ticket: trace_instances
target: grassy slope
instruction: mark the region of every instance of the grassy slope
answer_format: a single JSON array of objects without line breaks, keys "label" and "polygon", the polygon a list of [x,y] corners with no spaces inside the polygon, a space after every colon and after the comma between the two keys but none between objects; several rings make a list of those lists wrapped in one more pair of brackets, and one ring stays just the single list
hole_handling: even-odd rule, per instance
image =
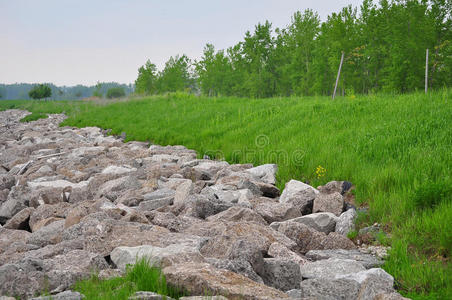
[{"label": "grassy slope", "polygon": [[[361,225],[383,222],[393,234],[391,257],[385,267],[398,281],[399,286],[409,297],[434,299],[452,296],[452,265],[450,259],[452,247],[452,194],[448,188],[452,186],[452,90],[444,90],[427,95],[413,94],[398,96],[366,96],[355,99],[342,98],[333,102],[328,98],[277,98],[272,99],[198,98],[181,95],[175,95],[101,106],[65,103],[61,104],[27,104],[30,111],[44,112],[47,105],[54,113],[64,109],[71,117],[65,121],[65,125],[78,126],[96,126],[113,129],[114,135],[125,131],[129,140],[145,140],[160,144],[182,144],[203,154],[224,158],[230,162],[275,163],[279,165],[279,187],[283,188],[286,181],[292,178],[309,182],[315,186],[333,180],[350,180],[356,185],[356,201],[370,205],[369,215],[360,217]],[[319,177],[315,170],[319,165],[326,169],[325,175]]]}]

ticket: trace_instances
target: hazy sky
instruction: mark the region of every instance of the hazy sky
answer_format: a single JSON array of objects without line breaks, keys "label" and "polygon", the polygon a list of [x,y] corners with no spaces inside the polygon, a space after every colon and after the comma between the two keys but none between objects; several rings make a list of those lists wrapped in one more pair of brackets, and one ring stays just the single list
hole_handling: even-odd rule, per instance
[{"label": "hazy sky", "polygon": [[95,84],[97,80],[102,82],[113,81],[130,84],[137,78],[137,70],[148,58],[160,68],[171,55],[185,54],[192,58],[199,58],[206,43],[213,43],[217,49],[223,49],[233,45],[242,39],[246,30],[253,30],[255,24],[268,20],[273,23],[273,27],[285,27],[290,21],[290,17],[295,11],[310,8],[316,10],[324,21],[331,12],[336,12],[348,4],[359,6],[361,0],[211,0],[90,0],[0,0],[0,83],[30,82],[52,82],[58,85]]}]

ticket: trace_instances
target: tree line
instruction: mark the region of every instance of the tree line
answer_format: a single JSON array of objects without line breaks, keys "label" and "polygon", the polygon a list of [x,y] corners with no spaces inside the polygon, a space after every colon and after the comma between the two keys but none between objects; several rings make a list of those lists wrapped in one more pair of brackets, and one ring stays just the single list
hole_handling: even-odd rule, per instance
[{"label": "tree line", "polygon": [[452,0],[382,0],[377,3],[371,0],[364,0],[359,9],[347,5],[340,12],[331,14],[325,22],[321,22],[319,15],[311,9],[294,13],[288,27],[274,29],[269,21],[256,25],[253,32],[247,31],[242,41],[224,50],[216,50],[213,44],[206,44],[202,57],[198,60],[192,60],[185,55],[170,57],[161,71],[149,60],[138,71],[138,77],[135,82],[135,92],[139,94],[154,94],[178,91],[198,92],[211,96],[265,97],[299,95],[331,95],[333,89],[342,51],[346,54],[338,87],[338,93],[352,95],[356,93],[394,92],[403,93],[424,88],[425,60],[426,49],[430,49],[429,68],[429,88],[452,87]]},{"label": "tree line", "polygon": [[111,98],[126,96],[134,92],[134,88],[132,84],[121,84],[114,82],[99,82],[94,86],[77,85],[75,86],[57,86],[51,83],[39,84],[18,83],[14,84],[0,84],[0,100],[5,99],[36,99],[47,98],[53,100],[77,100],[90,97]]}]

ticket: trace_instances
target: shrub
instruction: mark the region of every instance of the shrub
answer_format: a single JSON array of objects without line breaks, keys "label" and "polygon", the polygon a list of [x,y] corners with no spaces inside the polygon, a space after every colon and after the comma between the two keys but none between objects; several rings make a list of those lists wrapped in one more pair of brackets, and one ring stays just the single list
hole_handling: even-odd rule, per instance
[{"label": "shrub", "polygon": [[106,94],[106,97],[110,99],[114,98],[118,98],[123,97],[125,96],[125,92],[123,88],[121,87],[114,87],[109,89]]}]

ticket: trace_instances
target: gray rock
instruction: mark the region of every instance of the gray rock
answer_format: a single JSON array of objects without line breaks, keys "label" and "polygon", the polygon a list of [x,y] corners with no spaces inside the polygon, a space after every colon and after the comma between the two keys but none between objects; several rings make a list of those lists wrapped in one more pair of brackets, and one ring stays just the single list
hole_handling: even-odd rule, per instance
[{"label": "gray rock", "polygon": [[192,168],[195,171],[195,175],[197,179],[205,180],[209,180],[214,178],[218,171],[229,166],[228,162],[222,161],[202,161]]},{"label": "gray rock", "polygon": [[283,221],[296,218],[301,216],[301,210],[297,209],[292,205],[287,203],[281,203],[277,202],[273,199],[268,198],[264,197],[261,197],[250,200],[251,205],[253,206],[253,210],[262,216],[268,223],[277,222]]},{"label": "gray rock", "polygon": [[378,295],[382,293],[391,293],[395,291],[393,287],[394,281],[393,277],[383,270],[379,268],[371,269],[352,274],[340,275],[336,277],[355,281],[359,283],[360,287],[358,297],[359,300],[372,299]]},{"label": "gray rock", "polygon": [[315,213],[300,217],[289,220],[290,221],[297,222],[308,226],[320,232],[323,232],[327,234],[335,230],[336,222],[337,218],[334,214],[326,212],[321,213]]},{"label": "gray rock", "polygon": [[172,298],[171,298],[167,296],[163,296],[159,294],[153,292],[145,291],[138,291],[133,295],[128,298],[130,300],[176,300]]},{"label": "gray rock", "polygon": [[178,299],[180,300],[227,300],[229,299],[225,297],[220,295],[215,295],[217,296],[196,296],[182,297]]},{"label": "gray rock", "polygon": [[300,265],[307,263],[308,263],[308,260],[303,257],[295,252],[290,250],[289,248],[282,244],[277,242],[271,244],[268,250],[268,255],[274,258],[289,260],[295,262]]},{"label": "gray rock", "polygon": [[377,267],[383,265],[384,261],[378,258],[373,255],[364,253],[358,250],[333,249],[329,249],[327,250],[312,250],[306,253],[306,257],[314,261],[322,260],[327,259],[333,258],[338,259],[347,259],[354,260],[360,263],[367,269]]},{"label": "gray rock", "polygon": [[276,164],[267,164],[248,169],[245,171],[247,172],[266,183],[274,185],[276,182],[276,175],[278,168]]},{"label": "gray rock", "polygon": [[81,300],[85,297],[83,295],[78,292],[72,291],[68,290],[70,291],[66,291],[50,296],[43,296],[35,298],[31,298],[31,300]]},{"label": "gray rock", "polygon": [[359,291],[359,283],[353,280],[345,279],[338,279],[318,278],[314,278],[316,279],[303,280],[300,285],[301,294],[305,297],[310,299],[311,296],[313,299],[332,300],[343,300],[356,299]]},{"label": "gray rock", "polygon": [[174,201],[175,205],[182,204],[183,204],[188,197],[193,191],[194,187],[194,184],[190,181],[192,180],[188,180],[183,182],[176,188],[174,199]]},{"label": "gray rock", "polygon": [[233,260],[225,259],[207,258],[206,261],[210,264],[219,269],[224,269],[246,276],[252,280],[260,283],[264,283],[263,279],[255,272],[253,268],[249,262],[243,259],[235,259]]},{"label": "gray rock", "polygon": [[136,168],[132,168],[128,166],[117,166],[111,165],[113,166],[109,166],[102,171],[102,174],[106,174],[119,175],[126,174],[128,173],[137,171],[137,169]]},{"label": "gray rock", "polygon": [[166,267],[177,263],[190,262],[205,262],[198,249],[190,245],[174,244],[163,248],[161,247],[156,247],[148,245],[133,247],[118,247],[113,250],[110,255],[111,259],[118,268],[125,271],[127,265],[132,265],[142,258],[147,259],[150,265],[153,266]]},{"label": "gray rock", "polygon": [[236,206],[234,206],[218,214],[208,217],[206,221],[219,221],[221,220],[226,221],[239,222],[244,221],[253,222],[264,225],[267,225],[267,222],[257,213],[254,210]]},{"label": "gray rock", "polygon": [[293,289],[298,288],[300,283],[302,279],[300,271],[300,265],[294,261],[276,258],[264,258],[264,274],[262,277],[266,285],[270,286],[283,291],[287,291]]},{"label": "gray rock", "polygon": [[314,213],[319,212],[330,212],[336,215],[336,216],[340,216],[342,214],[344,207],[344,201],[343,196],[339,193],[335,192],[331,194],[326,194],[322,193],[318,194],[314,200],[313,211]]},{"label": "gray rock", "polygon": [[333,181],[329,182],[323,186],[319,186],[318,189],[321,193],[331,194],[337,192],[343,195],[352,187],[352,183],[347,181]]},{"label": "gray rock", "polygon": [[355,229],[355,221],[357,214],[356,215],[356,210],[352,208],[341,214],[337,220],[336,224],[335,231],[336,232],[345,236],[351,231]]},{"label": "gray rock", "polygon": [[306,214],[311,213],[312,211],[313,202],[317,194],[319,194],[318,190],[302,182],[294,180],[290,180],[285,186],[283,191],[279,200],[282,203],[287,203],[291,204],[299,209],[303,215]]},{"label": "gray rock", "polygon": [[168,198],[163,198],[145,201],[141,201],[138,206],[138,210],[141,211],[149,211],[157,209],[168,205],[172,205],[174,197],[166,197]]},{"label": "gray rock", "polygon": [[26,208],[25,208],[19,212],[6,222],[5,226],[4,227],[9,229],[13,229],[26,230],[31,231],[29,224],[30,215],[34,210],[34,208],[30,207]]},{"label": "gray rock", "polygon": [[335,279],[345,275],[357,273],[365,270],[364,266],[360,263],[356,261],[348,259],[340,259],[330,258],[332,259],[322,260],[305,264],[300,267],[301,275],[303,278],[310,279],[316,278]]},{"label": "gray rock", "polygon": [[1,204],[0,209],[0,224],[5,224],[7,220],[11,218],[23,209],[28,207],[29,202],[29,198],[24,192],[26,191],[19,190],[13,187],[8,195],[7,200]]},{"label": "gray rock", "polygon": [[300,299],[302,298],[302,294],[300,289],[291,289],[293,290],[286,291],[286,295],[287,293],[291,298],[296,299]]},{"label": "gray rock", "polygon": [[215,215],[230,208],[232,205],[231,203],[225,202],[218,200],[209,200],[206,196],[199,194],[195,194],[189,196],[186,200],[186,208],[183,215],[189,215],[198,218],[204,219],[210,216]]},{"label": "gray rock", "polygon": [[27,239],[27,243],[39,246],[39,247],[43,247],[50,244],[56,244],[62,241],[62,234],[64,229],[64,225],[65,221],[64,220],[60,220],[51,223],[48,225],[43,227],[38,230],[33,232],[29,238]]},{"label": "gray rock", "polygon": [[15,184],[15,178],[13,175],[7,174],[0,174],[0,190],[8,189],[8,190],[12,188]]},{"label": "gray rock", "polygon": [[27,182],[27,184],[31,189],[44,188],[48,188],[63,189],[69,187],[74,188],[72,189],[79,188],[84,189],[88,187],[89,182],[87,181],[82,181],[78,183],[73,183],[69,181],[65,180],[42,181],[37,180],[33,181],[31,181]]}]

